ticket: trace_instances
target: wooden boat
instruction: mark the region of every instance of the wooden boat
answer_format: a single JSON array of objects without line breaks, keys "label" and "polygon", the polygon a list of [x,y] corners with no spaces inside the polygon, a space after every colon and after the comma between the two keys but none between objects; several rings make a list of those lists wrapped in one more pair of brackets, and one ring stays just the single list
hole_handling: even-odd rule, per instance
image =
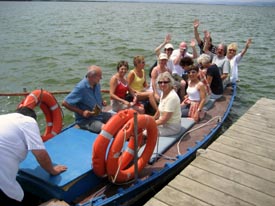
[{"label": "wooden boat", "polygon": [[192,119],[186,118],[182,118],[182,129],[179,135],[167,137],[159,137],[155,147],[154,152],[146,165],[136,178],[124,183],[113,183],[106,177],[100,177],[95,174],[92,161],[92,149],[98,135],[75,127],[72,125],[64,130],[53,138],[44,143],[54,163],[59,164],[64,164],[68,166],[68,170],[57,176],[51,176],[44,171],[38,164],[30,152],[26,160],[21,163],[19,172],[17,178],[27,195],[31,194],[31,201],[33,204],[35,196],[40,202],[50,201],[54,199],[62,200],[71,205],[85,206],[92,205],[142,205],[154,194],[170,181],[196,157],[196,151],[201,148],[206,148],[213,140],[217,132],[221,127],[228,115],[232,106],[236,93],[236,85],[231,85],[225,89],[224,95],[222,99],[210,105],[203,120],[196,124]]}]

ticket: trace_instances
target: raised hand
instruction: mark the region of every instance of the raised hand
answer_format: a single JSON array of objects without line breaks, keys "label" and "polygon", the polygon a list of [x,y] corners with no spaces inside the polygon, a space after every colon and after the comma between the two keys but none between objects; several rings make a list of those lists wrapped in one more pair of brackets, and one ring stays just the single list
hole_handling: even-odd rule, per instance
[{"label": "raised hand", "polygon": [[195,19],[193,23],[193,27],[196,28],[200,27],[199,26],[199,24],[200,24],[198,19]]},{"label": "raised hand", "polygon": [[171,40],[171,34],[167,34],[165,38],[165,42],[166,44],[170,42]]},{"label": "raised hand", "polygon": [[196,46],[196,42],[195,39],[191,39],[190,46],[191,47],[195,47]]}]

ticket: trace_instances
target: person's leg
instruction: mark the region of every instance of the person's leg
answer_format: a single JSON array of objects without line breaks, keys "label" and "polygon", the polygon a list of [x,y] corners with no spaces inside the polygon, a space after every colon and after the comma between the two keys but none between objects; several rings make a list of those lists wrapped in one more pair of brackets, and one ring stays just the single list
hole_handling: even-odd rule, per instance
[{"label": "person's leg", "polygon": [[82,123],[80,123],[78,124],[81,129],[87,130],[94,133],[100,133],[102,126],[103,128],[104,123],[98,120],[93,120],[88,122]]},{"label": "person's leg", "polygon": [[170,125],[164,124],[166,125],[162,125],[158,126],[159,136],[171,136],[175,135],[179,133],[181,129],[181,126],[179,125]]},{"label": "person's leg", "polygon": [[[107,123],[109,119],[113,116],[113,114],[108,112],[102,112],[102,121],[103,123]],[[123,109],[125,109],[124,107]]]},{"label": "person's leg", "polygon": [[138,93],[137,97],[138,101],[149,100],[150,105],[151,105],[154,110],[155,113],[158,109],[157,103],[154,96],[153,92],[148,91],[146,92],[142,92]]},{"label": "person's leg", "polygon": [[210,97],[210,99],[218,100],[219,99],[224,95],[220,94],[222,95],[217,95],[212,93]]}]

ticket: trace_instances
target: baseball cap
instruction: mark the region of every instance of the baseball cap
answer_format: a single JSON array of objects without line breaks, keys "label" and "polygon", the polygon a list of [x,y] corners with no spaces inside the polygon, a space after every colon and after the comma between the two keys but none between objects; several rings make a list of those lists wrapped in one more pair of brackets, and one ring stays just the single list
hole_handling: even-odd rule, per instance
[{"label": "baseball cap", "polygon": [[168,58],[167,54],[163,53],[162,52],[159,56],[159,60],[165,59],[168,60]]},{"label": "baseball cap", "polygon": [[174,49],[172,44],[168,43],[169,44],[166,44],[164,48],[167,49],[171,48]]}]

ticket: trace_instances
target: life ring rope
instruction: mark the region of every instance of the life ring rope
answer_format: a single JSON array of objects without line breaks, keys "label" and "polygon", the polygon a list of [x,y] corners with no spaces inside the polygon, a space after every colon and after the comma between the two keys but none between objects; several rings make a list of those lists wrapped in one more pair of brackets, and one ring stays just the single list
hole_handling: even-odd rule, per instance
[{"label": "life ring rope", "polygon": [[[113,178],[111,175],[111,180],[114,184],[116,180],[120,170],[122,163],[123,159],[121,158],[120,157],[118,167],[116,172]],[[124,129],[124,138],[123,145],[126,141],[126,137],[127,137],[126,133],[126,129]],[[118,159],[119,157],[119,153],[117,157]],[[127,146],[126,150],[128,148]]]}]

